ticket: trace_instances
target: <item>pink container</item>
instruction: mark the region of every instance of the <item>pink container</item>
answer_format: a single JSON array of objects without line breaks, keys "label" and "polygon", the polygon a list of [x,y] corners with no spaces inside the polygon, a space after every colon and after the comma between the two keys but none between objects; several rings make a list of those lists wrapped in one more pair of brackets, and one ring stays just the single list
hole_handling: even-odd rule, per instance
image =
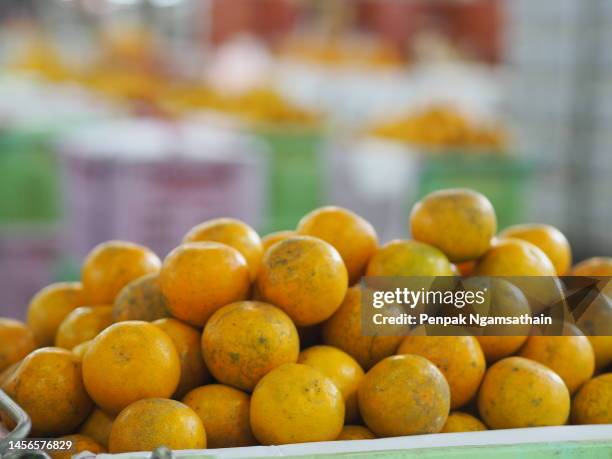
[{"label": "pink container", "polygon": [[61,144],[66,186],[64,197],[67,220],[65,235],[65,249],[75,261],[81,260],[95,244],[110,239],[123,239],[144,244],[163,256],[180,243],[183,236],[192,226],[207,219],[224,216],[239,218],[255,226],[259,224],[264,207],[265,165],[261,148],[256,141],[249,137],[192,123],[175,125],[158,121],[144,120],[116,122],[85,131]]},{"label": "pink container", "polygon": [[25,319],[28,304],[35,293],[53,281],[53,273],[56,267],[57,259],[59,251],[58,234],[55,227],[25,226],[4,227],[0,228],[0,283],[0,316],[21,319]]}]

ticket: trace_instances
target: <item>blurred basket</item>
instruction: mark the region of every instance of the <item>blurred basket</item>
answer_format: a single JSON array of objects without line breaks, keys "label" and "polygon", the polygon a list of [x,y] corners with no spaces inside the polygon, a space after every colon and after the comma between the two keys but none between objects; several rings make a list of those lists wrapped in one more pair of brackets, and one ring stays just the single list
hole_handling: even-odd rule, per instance
[{"label": "blurred basket", "polygon": [[35,292],[53,281],[59,255],[58,228],[55,224],[25,225],[0,225],[0,287],[0,298],[1,316],[25,319],[27,305]]},{"label": "blurred basket", "polygon": [[533,176],[535,172],[535,166],[533,162],[515,156],[480,153],[445,152],[433,154],[423,155],[419,180],[418,193],[419,198],[433,191],[446,188],[468,188],[481,192],[489,199],[495,208],[498,220],[498,227],[501,228],[524,221],[528,207],[526,203],[529,195]]},{"label": "blurred basket", "polygon": [[263,226],[264,233],[295,228],[300,218],[307,213],[321,204],[321,193],[322,179],[320,153],[322,142],[322,133],[315,129],[302,129],[260,128],[254,131],[267,146],[269,151],[268,165],[269,169],[269,180],[267,196],[267,216]]},{"label": "blurred basket", "polygon": [[264,200],[265,162],[259,143],[249,136],[210,128],[201,124],[173,124],[152,120],[122,120],[93,128],[63,140],[60,147],[65,178],[65,205],[67,217],[66,250],[74,261],[82,259],[94,245],[109,239],[124,239],[146,245],[162,256],[179,244],[186,231],[196,224],[208,219],[224,216],[238,218],[256,225],[261,217]]},{"label": "blurred basket", "polygon": [[59,188],[57,170],[57,161],[50,152],[48,136],[20,131],[6,131],[0,133],[0,223],[33,222],[47,222],[57,218],[59,211]]}]

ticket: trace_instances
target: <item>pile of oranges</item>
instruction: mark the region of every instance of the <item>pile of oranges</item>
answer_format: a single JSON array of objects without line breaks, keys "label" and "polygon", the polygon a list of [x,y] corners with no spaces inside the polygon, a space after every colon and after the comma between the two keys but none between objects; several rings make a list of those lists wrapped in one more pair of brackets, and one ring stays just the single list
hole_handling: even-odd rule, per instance
[{"label": "pile of oranges", "polygon": [[469,118],[452,106],[439,104],[424,108],[418,111],[374,126],[370,131],[372,135],[386,139],[392,140],[427,149],[431,152],[443,152],[461,150],[468,153],[500,153],[507,152],[509,140],[506,130],[501,126],[495,123],[483,123]]},{"label": "pile of oranges", "polygon": [[[162,445],[178,450],[279,444],[554,425],[612,423],[612,373],[604,373],[612,362],[612,321],[592,322],[591,338],[572,325],[566,336],[392,336],[364,336],[361,332],[361,276],[435,276],[456,275],[503,276],[612,275],[612,258],[593,258],[573,267],[568,240],[555,228],[545,225],[518,225],[498,234],[494,209],[485,197],[471,190],[456,189],[434,192],[415,205],[408,221],[412,238],[380,245],[374,228],[362,218],[343,208],[323,207],[305,215],[296,229],[260,237],[249,225],[233,219],[215,219],[195,226],[163,261],[148,248],[124,241],[109,241],[94,248],[83,261],[81,282],[52,284],[36,294],[29,305],[27,325],[11,319],[0,319],[0,386],[32,417],[32,436],[72,439],[78,451],[109,452],[148,451]],[[13,422],[5,414],[4,422],[10,430]]]}]

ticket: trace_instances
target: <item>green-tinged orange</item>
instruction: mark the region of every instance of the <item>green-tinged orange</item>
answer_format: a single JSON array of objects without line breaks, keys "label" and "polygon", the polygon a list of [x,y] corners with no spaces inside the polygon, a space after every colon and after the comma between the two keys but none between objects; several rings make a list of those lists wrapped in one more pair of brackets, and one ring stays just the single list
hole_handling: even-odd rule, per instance
[{"label": "green-tinged orange", "polygon": [[202,352],[208,369],[219,382],[250,392],[262,377],[275,368],[283,364],[296,362],[299,354],[299,340],[297,330],[289,317],[280,309],[264,302],[236,302],[223,307],[213,315],[206,325],[202,337]]},{"label": "green-tinged orange", "polygon": [[338,251],[325,241],[308,236],[294,236],[275,244],[266,252],[257,281],[257,288],[263,299],[283,309],[298,326],[314,325],[328,319],[338,308],[342,302],[348,286],[348,277],[345,265]]},{"label": "green-tinged orange", "polygon": [[81,279],[86,300],[90,305],[113,304],[117,295],[123,287],[132,281],[145,275],[158,272],[162,263],[155,253],[146,247],[130,242],[114,240],[102,243],[93,248],[85,258],[81,272]]},{"label": "green-tinged orange", "polygon": [[159,278],[161,290],[167,302],[167,306],[174,317],[201,328],[216,310],[227,304],[245,299],[249,293],[250,283],[250,277],[247,262],[242,254],[234,248],[224,244],[215,242],[190,242],[181,245],[170,252],[163,263]]},{"label": "green-tinged orange", "polygon": [[202,421],[207,435],[207,443],[209,448],[243,447],[258,444],[251,431],[250,420],[250,396],[246,393],[228,386],[219,384],[211,384],[194,389],[183,398],[183,403],[193,409]]},{"label": "green-tinged orange", "polygon": [[450,392],[448,383],[439,369],[425,358],[415,355],[398,355],[385,358],[368,371],[359,388],[358,394],[359,406],[363,420],[368,428],[379,437],[386,437],[432,433],[436,433],[441,430],[448,416],[450,407]]},{"label": "green-tinged orange", "polygon": [[256,387],[252,396],[250,418],[252,430],[258,441],[264,445],[274,445],[335,440],[340,434],[343,426],[345,406],[341,393],[333,382],[319,371],[307,365],[291,363],[278,367],[263,377]]},{"label": "green-tinged orange", "polygon": [[194,242],[211,241],[226,244],[238,250],[245,258],[248,264],[252,281],[257,275],[263,254],[263,248],[261,240],[259,236],[255,230],[245,223],[239,220],[230,218],[217,218],[202,223],[192,228],[183,239],[183,242]]}]

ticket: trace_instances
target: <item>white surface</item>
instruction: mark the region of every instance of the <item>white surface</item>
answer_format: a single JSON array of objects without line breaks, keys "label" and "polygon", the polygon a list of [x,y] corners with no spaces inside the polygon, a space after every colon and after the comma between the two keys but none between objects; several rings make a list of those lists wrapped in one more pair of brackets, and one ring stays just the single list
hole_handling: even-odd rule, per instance
[{"label": "white surface", "polygon": [[[464,433],[422,435],[371,440],[324,442],[280,446],[216,449],[174,452],[176,458],[193,458],[205,456],[225,459],[244,458],[279,457],[318,454],[332,454],[416,449],[439,447],[500,445],[584,441],[593,441],[612,440],[612,425],[591,425],[587,426],[568,426],[502,430]],[[115,455],[104,454],[97,456],[101,459],[107,458],[124,459],[145,459],[150,457],[150,453],[126,453]]]}]

